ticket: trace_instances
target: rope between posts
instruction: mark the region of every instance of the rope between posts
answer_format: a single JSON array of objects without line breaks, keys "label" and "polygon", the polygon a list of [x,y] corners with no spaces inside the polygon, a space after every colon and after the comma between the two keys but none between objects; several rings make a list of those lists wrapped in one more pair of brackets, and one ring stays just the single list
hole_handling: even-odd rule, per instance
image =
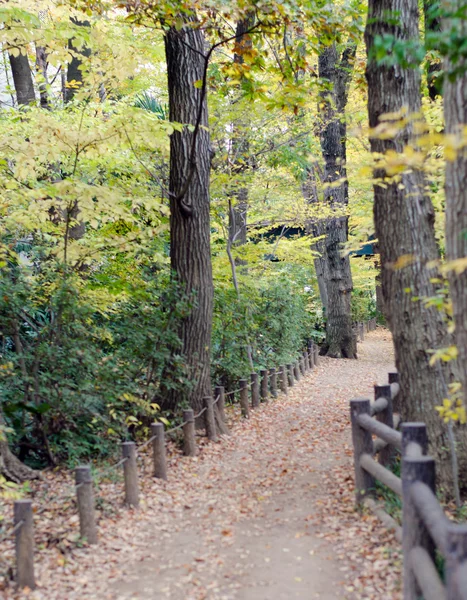
[{"label": "rope between posts", "polygon": [[[156,439],[157,435],[154,435],[148,440],[139,446],[137,448],[137,452],[138,452],[144,449]],[[169,430],[168,432],[165,433],[169,433]]]},{"label": "rope between posts", "polygon": [[109,472],[125,463],[129,458],[130,457],[125,457],[116,463],[117,464],[112,465],[109,467],[98,472],[99,475],[103,475]]},{"label": "rope between posts", "polygon": [[8,539],[8,538],[14,534],[22,527],[25,522],[24,520],[21,520],[5,534],[0,538],[0,543],[2,543]]}]

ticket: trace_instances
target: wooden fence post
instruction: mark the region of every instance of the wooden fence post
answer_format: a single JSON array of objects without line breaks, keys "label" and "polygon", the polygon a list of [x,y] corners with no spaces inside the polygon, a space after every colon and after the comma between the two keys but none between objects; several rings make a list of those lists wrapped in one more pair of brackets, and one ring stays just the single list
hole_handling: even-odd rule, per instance
[{"label": "wooden fence post", "polygon": [[194,412],[191,408],[183,411],[183,418],[184,426],[183,424],[184,440],[184,456],[196,456],[197,452],[196,442],[195,437],[195,427]]},{"label": "wooden fence post", "polygon": [[298,359],[298,362],[301,376],[305,376],[306,373],[305,368],[304,362],[303,355],[300,355]]},{"label": "wooden fence post", "polygon": [[299,365],[298,361],[296,361],[293,366],[295,380],[298,381],[296,382],[300,381],[300,374]]},{"label": "wooden fence post", "polygon": [[272,367],[269,372],[270,376],[270,387],[271,395],[273,398],[277,398],[277,377],[276,368]]},{"label": "wooden fence post", "polygon": [[317,366],[319,365],[319,345],[318,347],[315,343],[314,348],[314,365]]},{"label": "wooden fence post", "polygon": [[250,377],[251,379],[251,402],[252,408],[258,407],[260,403],[259,384],[259,377],[257,373],[251,373]]},{"label": "wooden fence post", "polygon": [[414,483],[421,482],[427,485],[435,493],[435,463],[433,458],[426,456],[414,458],[402,457],[402,474],[403,511],[402,515],[403,529],[403,538],[402,542],[403,552],[403,568],[404,600],[417,600],[422,594],[410,564],[410,553],[413,548],[419,546],[425,549],[434,561],[435,557],[435,547],[430,535],[414,504],[411,493],[411,488]]},{"label": "wooden fence post", "polygon": [[15,533],[15,549],[17,570],[16,573],[16,581],[18,588],[23,588],[27,587],[34,591],[35,587],[34,564],[34,533],[33,520],[32,501],[24,499],[14,501],[14,525],[16,526],[21,522],[23,523]]},{"label": "wooden fence post", "polygon": [[239,381],[240,389],[240,399],[241,413],[244,418],[249,418],[249,412],[248,389],[248,383],[246,379],[242,379]]},{"label": "wooden fence post", "polygon": [[357,505],[361,505],[364,499],[375,486],[375,481],[373,477],[360,466],[360,459],[363,454],[368,454],[373,457],[373,442],[371,433],[362,428],[357,421],[360,414],[370,414],[370,399],[354,399],[350,401],[350,411],[352,431],[352,436],[354,452],[355,483],[356,487],[356,499]]},{"label": "wooden fence post", "polygon": [[306,353],[308,364],[308,366],[309,370],[313,370],[314,366],[314,363],[312,351],[309,349],[307,349]]},{"label": "wooden fence post", "polygon": [[122,449],[122,456],[127,459],[123,464],[125,488],[125,503],[136,508],[139,506],[139,490],[136,455],[136,447],[134,442],[129,441],[121,443]]},{"label": "wooden fence post", "polygon": [[308,355],[307,351],[303,351],[303,358],[304,370],[305,374],[308,372],[309,368]]},{"label": "wooden fence post", "polygon": [[217,437],[213,401],[210,396],[203,397],[203,403],[205,410],[204,415],[204,419],[206,431],[206,434],[209,440],[213,442],[217,442],[218,438]]},{"label": "wooden fence post", "polygon": [[261,384],[260,393],[261,401],[266,402],[268,399],[268,370],[264,369],[261,369],[260,372],[261,380]]},{"label": "wooden fence post", "polygon": [[91,467],[87,465],[84,466],[79,466],[75,468],[75,478],[77,498],[77,502],[80,526],[80,536],[86,540],[88,544],[97,544],[97,530],[95,520],[95,508]]},{"label": "wooden fence post", "polygon": [[426,424],[422,422],[408,422],[401,425],[402,443],[402,456],[406,456],[406,450],[409,443],[414,442],[420,445],[422,451],[422,455],[426,455],[428,451],[428,440]]},{"label": "wooden fence post", "polygon": [[164,423],[151,423],[151,437],[154,437],[152,444],[153,446],[153,473],[154,477],[166,480],[167,478],[166,455],[165,432]]},{"label": "wooden fence post", "polygon": [[[387,401],[387,408],[376,415],[377,420],[386,425],[392,429],[394,428],[392,398],[390,385],[374,385],[374,396],[376,401],[379,398],[385,398]],[[389,443],[385,448],[381,449],[378,457],[379,463],[385,466],[389,466],[394,461],[395,451],[394,447]]]},{"label": "wooden fence post", "polygon": [[293,365],[289,363],[289,364],[286,365],[287,372],[288,384],[289,387],[293,387],[294,383],[294,370]]},{"label": "wooden fence post", "polygon": [[363,342],[364,340],[364,326],[363,322],[359,322],[359,323],[360,341]]},{"label": "wooden fence post", "polygon": [[279,368],[279,378],[280,388],[282,392],[286,395],[288,394],[288,377],[285,365],[281,365]]},{"label": "wooden fence post", "polygon": [[467,596],[467,524],[451,524],[448,525],[446,541],[447,552],[445,568],[446,576],[447,600],[466,600]]},{"label": "wooden fence post", "polygon": [[225,406],[225,391],[224,386],[216,386],[214,392],[215,399],[218,398],[217,405],[220,417],[223,422],[226,423]]},{"label": "wooden fence post", "polygon": [[313,369],[315,365],[314,362],[314,344],[312,340],[309,340],[308,343],[308,360],[309,358],[310,369]]}]

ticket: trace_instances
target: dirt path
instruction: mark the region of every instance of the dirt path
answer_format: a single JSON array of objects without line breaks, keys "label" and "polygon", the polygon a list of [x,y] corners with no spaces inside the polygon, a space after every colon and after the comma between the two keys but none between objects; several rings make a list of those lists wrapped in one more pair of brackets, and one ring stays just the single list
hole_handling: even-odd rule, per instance
[{"label": "dirt path", "polygon": [[[340,530],[344,524],[328,505],[328,494],[340,493],[341,482],[331,474],[338,471],[352,477],[348,401],[351,397],[372,395],[374,383],[386,383],[388,370],[393,368],[392,345],[388,335],[379,330],[368,335],[364,344],[359,344],[359,361],[321,360],[320,366],[291,389],[288,398],[262,405],[249,420],[237,423],[230,436],[218,444],[205,445],[197,459],[180,458],[179,454],[172,456],[168,482],[151,480],[149,460],[144,463],[147,471],[142,478],[144,507],[136,513],[125,511],[115,520],[103,519],[100,528],[101,542],[92,550],[80,550],[64,564],[53,567],[53,555],[39,564],[41,588],[28,597],[53,599],[92,598],[106,599],[237,600],[334,599],[352,596],[352,579],[365,565],[339,554],[339,547],[324,539],[333,528]],[[353,510],[347,498],[342,507],[349,512]],[[351,563],[356,570],[349,580],[348,570]]]}]

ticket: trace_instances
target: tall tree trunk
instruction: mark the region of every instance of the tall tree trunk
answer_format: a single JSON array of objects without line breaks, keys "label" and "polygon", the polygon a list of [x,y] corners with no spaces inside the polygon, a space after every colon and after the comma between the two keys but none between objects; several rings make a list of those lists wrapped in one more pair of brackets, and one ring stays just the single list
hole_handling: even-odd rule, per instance
[{"label": "tall tree trunk", "polygon": [[[354,45],[348,47],[344,52],[341,61],[338,55],[336,45],[332,44],[324,49],[319,58],[319,74],[322,80],[329,82],[331,89],[320,93],[320,110],[324,124],[320,137],[324,163],[323,183],[325,184],[324,197],[325,204],[330,208],[331,212],[344,213],[348,204],[348,185],[346,171],[346,126],[344,113],[347,100],[351,66],[356,50]],[[352,280],[349,255],[343,256],[343,247],[348,239],[348,217],[341,214],[332,215],[325,220],[325,259],[327,263],[326,279],[327,307],[326,340],[321,352],[335,358],[356,358],[356,339],[352,331],[351,302]]]},{"label": "tall tree trunk", "polygon": [[[455,159],[446,161],[446,181],[445,185],[446,201],[446,252],[448,261],[464,261],[463,267],[449,272],[449,280],[455,324],[455,341],[458,351],[459,376],[463,387],[464,401],[467,408],[467,151],[465,147],[465,129],[467,125],[467,61],[461,57],[454,66],[460,70],[455,77],[446,76],[444,83],[444,109],[446,134],[453,137],[460,144]],[[467,24],[465,20],[458,19],[446,23],[446,30],[454,30],[459,39],[467,36]],[[452,0],[444,5],[454,12],[466,4],[458,0]],[[448,60],[446,64],[445,73],[450,74],[452,66]]]},{"label": "tall tree trunk", "polygon": [[[432,453],[437,460],[439,474],[444,485],[452,481],[447,430],[435,409],[447,394],[447,384],[450,379],[449,365],[440,364],[430,365],[430,350],[447,346],[449,342],[443,317],[436,308],[426,306],[422,299],[435,296],[437,291],[432,280],[436,273],[429,263],[439,258],[434,232],[434,211],[430,198],[425,192],[425,180],[422,171],[409,168],[398,177],[391,177],[381,165],[374,170],[374,219],[381,259],[384,303],[395,346],[396,363],[400,376],[402,393],[401,416],[404,421],[424,421],[427,425]],[[420,93],[421,78],[419,68],[381,64],[375,58],[375,37],[388,35],[403,43],[417,41],[419,20],[417,0],[370,0],[365,35],[368,58],[367,68],[369,125],[372,130],[378,126],[381,116],[387,113],[398,115],[419,114],[421,108]],[[370,138],[372,152],[382,156],[389,151],[401,154],[407,144],[416,143],[413,121],[401,127],[395,139],[384,139],[375,132]],[[465,431],[458,429],[459,450],[462,460],[461,468],[465,473]]]},{"label": "tall tree trunk", "polygon": [[[242,180],[242,176],[248,168],[249,154],[249,142],[247,132],[247,123],[241,120],[238,124],[234,125],[232,135],[232,142],[233,174],[239,177],[236,183],[239,186],[234,191],[232,195],[235,200],[232,204],[232,210],[229,210],[229,240],[232,245],[242,245],[246,243],[247,237],[248,189]],[[250,36],[246,33],[254,24],[254,15],[237,22],[234,58],[234,63],[239,64],[244,64],[243,53],[252,48],[252,42]]]},{"label": "tall tree trunk", "polygon": [[[68,66],[66,77],[65,102],[70,102],[83,83],[83,61],[79,54],[84,58],[89,58],[91,55],[91,49],[87,47],[78,52],[74,47],[73,43],[73,39],[69,39],[68,47],[76,53],[72,58]],[[86,27],[90,27],[90,22],[86,20],[84,21],[79,21],[75,19],[72,19],[73,23],[79,26]]]},{"label": "tall tree trunk", "polygon": [[17,56],[9,55],[10,64],[16,93],[17,105],[22,106],[34,104],[36,100],[32,74],[27,54],[22,54],[22,53]]},{"label": "tall tree trunk", "polygon": [[[170,142],[170,207],[171,267],[188,295],[194,294],[194,305],[190,313],[182,322],[180,334],[185,362],[191,384],[187,399],[190,405],[196,409],[201,407],[203,397],[211,394],[210,369],[211,335],[213,303],[213,287],[210,242],[210,207],[209,188],[211,152],[205,89],[199,89],[193,84],[203,79],[205,65],[204,52],[204,36],[201,30],[187,26],[178,31],[173,27],[168,30],[165,37],[170,113],[170,120],[187,125],[195,125],[200,114],[201,118],[197,134],[190,132],[186,126],[182,132],[173,132]],[[167,408],[174,409],[182,398],[174,391],[167,390],[164,403]]]},{"label": "tall tree trunk", "polygon": [[45,47],[36,46],[36,69],[41,75],[43,79],[43,82],[39,84],[40,106],[45,109],[50,109],[49,99],[47,89],[47,56]]}]

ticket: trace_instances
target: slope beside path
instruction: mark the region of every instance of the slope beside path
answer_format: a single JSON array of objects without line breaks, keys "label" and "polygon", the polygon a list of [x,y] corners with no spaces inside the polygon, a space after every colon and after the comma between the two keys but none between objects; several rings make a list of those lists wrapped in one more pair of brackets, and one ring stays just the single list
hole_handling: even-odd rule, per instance
[{"label": "slope beside path", "polygon": [[[152,479],[149,456],[144,459],[141,480],[143,500],[141,511],[133,512],[119,507],[101,519],[99,544],[93,548],[75,550],[65,557],[53,549],[42,552],[37,567],[40,588],[29,594],[29,598],[70,600],[75,599],[267,600],[306,599],[332,600],[337,598],[399,600],[398,582],[400,558],[396,543],[371,516],[356,513],[353,500],[353,477],[348,402],[351,397],[372,396],[373,384],[387,382],[387,372],[393,368],[392,344],[388,332],[380,329],[367,335],[364,343],[359,345],[358,361],[321,359],[319,366],[288,391],[289,395],[263,405],[246,421],[236,421],[230,435],[217,444],[204,443],[198,458],[184,458],[173,451],[169,461],[169,478],[166,482]],[[106,494],[121,497],[121,482],[106,486]]]}]

